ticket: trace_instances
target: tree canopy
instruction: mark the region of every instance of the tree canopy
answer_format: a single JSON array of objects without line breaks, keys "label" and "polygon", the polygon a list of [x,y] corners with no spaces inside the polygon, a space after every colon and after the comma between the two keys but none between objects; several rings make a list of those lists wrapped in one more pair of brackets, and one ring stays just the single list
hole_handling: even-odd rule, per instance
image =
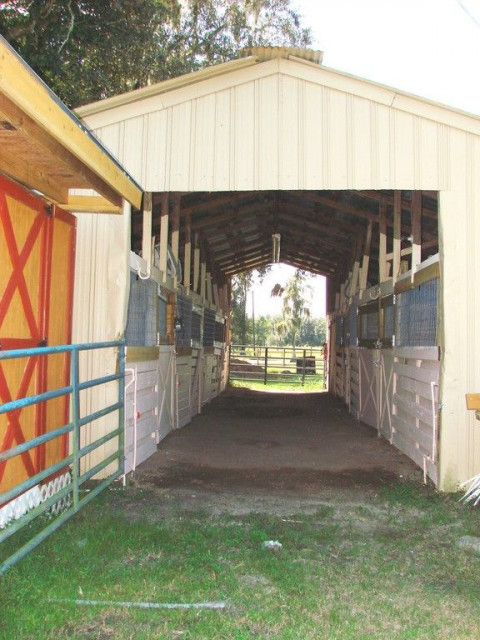
[{"label": "tree canopy", "polygon": [[291,8],[289,0],[161,0],[11,0],[0,4],[0,32],[40,76],[68,106],[76,106],[124,92],[199,69],[204,66],[230,60],[244,47],[259,45],[309,46],[311,40],[309,29],[302,26],[299,15]]}]

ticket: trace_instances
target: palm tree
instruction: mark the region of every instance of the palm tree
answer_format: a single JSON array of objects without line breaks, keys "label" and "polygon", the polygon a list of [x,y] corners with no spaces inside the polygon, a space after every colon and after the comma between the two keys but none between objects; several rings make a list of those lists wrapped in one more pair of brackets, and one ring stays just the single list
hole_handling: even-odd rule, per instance
[{"label": "palm tree", "polygon": [[289,335],[291,337],[293,350],[293,358],[295,358],[296,341],[301,329],[303,321],[310,316],[310,311],[306,299],[312,288],[306,284],[307,273],[298,268],[283,288],[280,284],[276,284],[271,291],[271,297],[283,297],[282,312],[282,320],[276,326],[277,333],[281,336]]}]

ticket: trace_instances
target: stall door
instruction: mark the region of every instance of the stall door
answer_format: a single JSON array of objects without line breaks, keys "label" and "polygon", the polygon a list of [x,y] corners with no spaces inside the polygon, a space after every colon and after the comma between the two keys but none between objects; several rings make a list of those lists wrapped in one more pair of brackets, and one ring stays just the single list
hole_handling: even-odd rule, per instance
[{"label": "stall door", "polygon": [[379,354],[377,350],[365,349],[360,348],[358,352],[359,362],[358,361],[359,373],[359,393],[360,397],[359,420],[373,427],[378,428],[379,408],[378,393],[379,387],[379,383],[378,379],[379,375]]},{"label": "stall door", "polygon": [[[37,197],[7,179],[0,177],[0,350],[67,344],[71,339],[71,334],[75,233],[75,218],[69,214]],[[69,378],[69,357],[65,354],[57,354],[46,357],[38,356],[0,362],[0,402],[3,403],[30,395],[65,386]],[[0,415],[0,452],[65,424],[69,417],[69,396]],[[63,457],[66,453],[67,439],[63,436],[0,465],[0,492],[6,491]]]}]

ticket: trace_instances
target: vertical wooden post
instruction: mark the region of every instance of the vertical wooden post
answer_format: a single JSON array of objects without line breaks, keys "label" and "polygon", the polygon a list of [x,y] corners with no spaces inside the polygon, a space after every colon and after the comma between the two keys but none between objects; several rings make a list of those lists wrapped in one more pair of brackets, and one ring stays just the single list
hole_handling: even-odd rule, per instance
[{"label": "vertical wooden post", "polygon": [[161,197],[160,220],[160,253],[159,268],[162,274],[163,283],[165,283],[167,279],[167,268],[168,246],[169,213],[169,193],[163,193]]},{"label": "vertical wooden post", "polygon": [[412,200],[412,223],[411,227],[412,241],[412,258],[411,265],[412,271],[415,266],[421,263],[421,219],[422,195],[420,191],[413,191]]},{"label": "vertical wooden post", "polygon": [[193,286],[193,290],[195,293],[199,293],[199,285],[200,263],[200,251],[198,235],[197,232],[194,237],[194,267]]},{"label": "vertical wooden post", "polygon": [[379,208],[379,282],[381,283],[388,280],[388,266],[386,258],[387,250],[387,223],[386,204],[381,201]]},{"label": "vertical wooden post", "polygon": [[183,280],[187,295],[190,291],[191,283],[191,217],[189,214],[186,219],[185,236],[184,259],[184,269]]},{"label": "vertical wooden post", "polygon": [[204,300],[206,296],[206,263],[203,259],[201,262],[200,269],[200,295]]},{"label": "vertical wooden post", "polygon": [[268,375],[267,371],[268,365],[268,347],[265,347],[264,366],[264,383],[265,387],[267,385]]},{"label": "vertical wooden post", "polygon": [[148,270],[153,265],[152,245],[152,192],[145,192],[143,198],[143,218],[142,241],[142,258],[146,261]]},{"label": "vertical wooden post", "polygon": [[206,273],[206,293],[208,302],[212,303],[213,301],[212,281],[211,274],[208,270]]},{"label": "vertical wooden post", "polygon": [[363,257],[361,270],[360,277],[359,287],[360,291],[364,291],[367,286],[369,266],[370,253],[372,233],[373,222],[370,220],[368,223],[365,239]]},{"label": "vertical wooden post", "polygon": [[[173,202],[171,217],[171,243],[172,253],[175,260],[178,264],[179,258],[179,237],[180,215],[180,194],[176,193],[172,198]],[[176,274],[173,283],[175,289],[178,283],[178,274]]]},{"label": "vertical wooden post", "polygon": [[401,203],[402,193],[398,190],[394,190],[394,216],[393,239],[393,272],[392,274],[394,283],[398,277],[400,271],[401,251],[401,223],[402,201]]}]

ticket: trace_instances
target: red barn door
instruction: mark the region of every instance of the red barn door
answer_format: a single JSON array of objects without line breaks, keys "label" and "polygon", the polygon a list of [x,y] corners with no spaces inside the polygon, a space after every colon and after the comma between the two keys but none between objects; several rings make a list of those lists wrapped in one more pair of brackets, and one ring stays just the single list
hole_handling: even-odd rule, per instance
[{"label": "red barn door", "polygon": [[[0,350],[35,347],[45,345],[68,344],[71,340],[71,318],[73,290],[75,232],[75,217],[35,196],[11,181],[0,176]],[[70,360],[66,354],[56,354],[45,357],[32,357],[0,362],[0,403],[68,385]],[[68,422],[69,400],[68,396],[0,415],[0,451],[52,430]],[[67,439],[63,437],[0,464],[0,492],[6,491],[63,457],[66,453]]]}]

